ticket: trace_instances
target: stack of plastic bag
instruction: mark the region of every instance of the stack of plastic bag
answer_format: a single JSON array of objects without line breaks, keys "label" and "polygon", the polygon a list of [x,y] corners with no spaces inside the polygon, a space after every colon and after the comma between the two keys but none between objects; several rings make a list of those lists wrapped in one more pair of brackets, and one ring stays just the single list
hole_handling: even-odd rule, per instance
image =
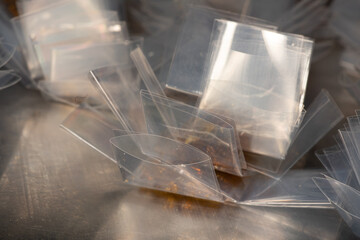
[{"label": "stack of plastic bag", "polygon": [[334,138],[336,142],[336,145],[317,152],[317,156],[320,160],[328,172],[328,174],[313,179],[316,184],[322,192],[327,198],[349,226],[359,237],[360,235],[360,212],[359,208],[360,198],[360,144],[360,124],[359,111],[356,111],[356,115],[348,117],[347,120],[342,129],[339,129],[337,134]]},{"label": "stack of plastic bag", "polygon": [[116,63],[123,63],[122,50],[120,44],[128,39],[126,24],[120,21],[117,11],[107,10],[107,4],[99,0],[51,1],[34,0],[30,1],[19,1],[18,5],[21,15],[11,20],[24,55],[33,85],[41,90],[48,96],[58,100],[67,100],[71,102],[76,102],[85,97],[94,96],[94,92],[87,79],[87,74],[91,69]]},{"label": "stack of plastic bag", "polygon": [[[220,202],[257,205],[296,207],[329,207],[328,201],[310,180],[320,172],[288,170],[344,117],[326,90],[322,91],[304,113],[303,104],[312,46],[312,41],[302,36],[277,32],[275,27],[263,21],[248,17],[237,18],[234,14],[207,8],[194,7],[187,15],[193,24],[185,24],[180,34],[167,81],[167,89],[163,88],[137,41],[130,40],[118,44],[122,52],[122,61],[91,69],[88,75],[98,94],[102,96],[107,105],[94,106],[84,103],[68,116],[62,124],[63,128],[114,162],[119,166],[124,182],[132,185]],[[193,105],[185,103],[188,96],[197,98]],[[299,188],[298,182],[304,182],[303,187]]]}]

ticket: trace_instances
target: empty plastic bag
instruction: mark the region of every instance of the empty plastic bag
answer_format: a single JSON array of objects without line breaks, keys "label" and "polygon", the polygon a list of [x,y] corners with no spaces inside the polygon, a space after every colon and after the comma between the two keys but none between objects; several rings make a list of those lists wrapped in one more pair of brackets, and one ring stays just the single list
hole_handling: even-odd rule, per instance
[{"label": "empty plastic bag", "polygon": [[[168,98],[142,91],[141,95],[147,127],[149,133],[176,139],[177,140],[191,145],[201,150],[210,156],[216,169],[222,171],[237,175],[242,175],[241,168],[246,168],[246,163],[240,147],[239,141],[235,132],[234,126],[219,117],[201,110],[197,108],[172,100]],[[164,116],[171,116],[171,118],[167,118]]]}]

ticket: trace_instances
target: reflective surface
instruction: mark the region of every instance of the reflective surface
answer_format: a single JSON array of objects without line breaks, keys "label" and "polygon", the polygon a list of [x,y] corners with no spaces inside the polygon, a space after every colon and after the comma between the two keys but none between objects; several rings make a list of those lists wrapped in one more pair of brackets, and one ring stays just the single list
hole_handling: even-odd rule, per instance
[{"label": "reflective surface", "polygon": [[[243,207],[218,204],[200,200],[128,186],[122,183],[119,169],[115,164],[101,155],[60,128],[59,125],[73,109],[64,105],[44,101],[37,93],[25,90],[17,85],[0,92],[0,175],[0,239],[163,239],[340,239],[356,239],[335,210],[311,209]],[[313,66],[310,76],[306,102],[311,102],[318,93],[321,85],[325,85],[341,107],[346,115],[353,114],[356,102],[336,83],[337,67],[328,65],[329,61],[337,62],[338,54],[334,54],[325,62],[320,62]],[[306,159],[297,166],[320,166],[320,162],[314,158],[313,153],[309,153]],[[321,144],[315,149],[321,149],[320,145],[329,146],[327,142]]]},{"label": "reflective surface", "polygon": [[0,92],[1,129],[0,144],[0,213],[1,219],[0,238],[36,239],[40,238],[63,239],[75,238],[114,239],[340,239],[353,237],[350,231],[342,222],[339,215],[333,210],[293,209],[246,207],[223,205],[190,198],[127,186],[122,183],[119,170],[115,164],[59,128],[59,124],[73,108],[63,105],[46,102],[34,92],[26,91],[18,85]]}]

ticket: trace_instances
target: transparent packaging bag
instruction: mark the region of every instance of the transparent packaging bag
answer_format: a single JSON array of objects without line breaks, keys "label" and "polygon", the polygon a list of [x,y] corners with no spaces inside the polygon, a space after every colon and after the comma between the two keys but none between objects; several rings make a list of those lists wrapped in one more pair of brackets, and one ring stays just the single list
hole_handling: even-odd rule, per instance
[{"label": "transparent packaging bag", "polygon": [[108,109],[99,109],[83,104],[73,111],[64,121],[61,125],[61,127],[109,159],[119,165],[124,183],[147,188],[215,201],[220,202],[224,201],[223,193],[219,189],[218,184],[212,164],[211,159],[206,154],[195,148],[189,145],[159,136],[147,134],[131,134],[122,128],[118,121]]},{"label": "transparent packaging bag", "polygon": [[60,31],[43,36],[39,36],[33,44],[45,80],[51,80],[51,73],[53,65],[52,60],[56,61],[57,60],[52,58],[52,51],[62,47],[78,45],[96,44],[114,41],[124,41],[128,39],[126,25],[124,22],[114,22],[116,21],[109,22],[105,20],[99,23],[95,23],[79,24],[79,26],[65,30]]},{"label": "transparent packaging bag", "polygon": [[279,207],[311,208],[331,208],[331,206],[326,198],[317,187],[312,180],[313,177],[322,177],[322,172],[318,170],[307,170],[304,169],[300,170],[291,170],[279,180],[274,183],[273,186],[261,194],[255,197],[245,197],[241,204],[256,206]]},{"label": "transparent packaging bag", "polygon": [[112,113],[108,109],[103,110],[99,110],[84,103],[78,107],[64,120],[60,126],[65,130],[71,134],[78,139],[82,141],[106,157],[116,163],[112,148],[109,142],[109,139],[118,135],[115,132],[116,129],[122,130],[122,127],[114,117]]},{"label": "transparent packaging bag", "polygon": [[129,49],[128,45],[134,45],[141,44],[141,40],[137,42],[112,42],[96,43],[80,45],[71,45],[52,49],[52,64],[50,81],[87,81],[90,70],[112,65],[119,65],[128,63],[130,61],[128,49]]},{"label": "transparent packaging bag", "polygon": [[[296,132],[294,136],[286,156],[285,160],[270,158],[258,155],[253,155],[253,157],[246,157],[248,167],[259,172],[275,179],[279,179],[324,136],[342,120],[344,116],[341,111],[327,91],[322,90],[309,107],[299,128]],[[327,124],[322,124],[326,121]]]},{"label": "transparent packaging bag", "polygon": [[182,32],[178,39],[174,55],[169,72],[166,87],[172,90],[183,92],[197,96],[201,95],[203,90],[201,81],[206,60],[206,56],[210,43],[211,34],[214,20],[220,18],[261,26],[271,29],[277,28],[262,20],[245,16],[241,16],[234,13],[203,7],[191,7],[188,12],[185,21]]},{"label": "transparent packaging bag", "polygon": [[143,133],[147,133],[145,120],[140,99],[140,91],[143,87],[141,84],[141,79],[135,66],[131,64],[123,66],[115,66],[105,67],[90,71],[90,78],[97,90],[104,98],[120,123],[122,124],[123,128],[129,132]]},{"label": "transparent packaging bag", "polygon": [[95,97],[98,96],[91,83],[89,82],[88,77],[90,70],[114,64],[124,65],[128,64],[131,60],[129,56],[130,49],[135,48],[138,44],[141,45],[141,40],[137,41],[113,42],[81,45],[65,46],[53,49],[52,57],[53,57],[50,80],[46,81],[39,81],[38,87],[47,93],[66,99],[76,99],[83,98],[87,96]]},{"label": "transparent packaging bag", "polygon": [[[294,207],[308,207],[323,208],[328,206],[324,202],[311,187],[308,183],[309,176],[317,176],[317,173],[307,173],[300,171],[289,171],[289,175],[285,175],[281,182],[265,176],[258,174],[242,177],[219,172],[216,172],[217,179],[220,189],[225,201],[230,203],[252,205],[271,206]],[[125,130],[113,130],[119,127],[116,119],[110,120],[109,112],[104,113],[94,109],[90,112],[86,109],[80,107],[76,110],[62,124],[64,128],[72,133],[76,138],[81,140],[111,160],[116,161],[109,148],[109,137],[113,134],[117,136],[127,134]],[[146,175],[142,175],[137,183],[131,179],[130,184],[135,184],[142,186],[140,179],[144,179]],[[144,157],[140,157],[140,160],[134,161],[141,163],[141,167],[152,163],[143,163]],[[169,187],[164,189],[156,189],[160,190],[173,192],[178,189]],[[128,146],[132,149],[136,148],[139,149],[139,144],[133,144],[137,146]],[[125,172],[126,176],[132,177],[129,172]],[[123,154],[120,154],[117,160],[122,159]],[[147,153],[146,147],[140,151]],[[303,182],[303,186],[299,186],[299,182]],[[165,186],[162,181],[159,186]],[[155,154],[148,154],[155,158]],[[130,142],[131,136],[126,143]],[[170,169],[176,166],[169,166]],[[146,184],[142,187],[149,187]],[[122,168],[122,172],[127,171]],[[137,173],[142,171],[137,169]],[[125,164],[129,164],[133,161],[131,161]],[[155,165],[152,169],[156,168]],[[147,140],[146,142],[152,142]]]},{"label": "transparent packaging bag", "polygon": [[138,186],[163,191],[220,202],[224,201],[220,190],[218,184],[210,157],[198,149],[183,143],[159,136],[148,134],[133,134],[113,138],[110,140],[114,148],[115,156],[119,163],[124,182]]},{"label": "transparent packaging bag", "polygon": [[[312,46],[312,42],[303,37],[295,35],[286,35],[258,27],[222,20],[215,20],[214,27],[203,83],[206,87],[199,104],[200,108],[233,118],[242,137],[243,150],[281,159],[284,159],[296,124],[301,115]],[[228,102],[234,102],[230,106]]]},{"label": "transparent packaging bag", "polygon": [[32,45],[32,41],[36,39],[37,35],[42,35],[43,31],[48,31],[53,28],[56,28],[70,24],[83,22],[84,23],[93,21],[96,19],[104,19],[107,13],[103,11],[103,6],[102,1],[96,0],[87,1],[79,0],[73,1],[62,1],[56,4],[52,4],[47,7],[39,9],[39,11],[32,12],[12,19],[13,26],[17,37],[25,57],[29,71],[36,84],[37,79],[42,78],[41,69],[36,54]]},{"label": "transparent packaging bag", "polygon": [[341,216],[346,223],[352,230],[357,236],[360,236],[360,210],[359,206],[360,198],[360,192],[353,188],[329,177],[325,176],[321,178],[313,178],[315,183],[332,204],[337,211]]},{"label": "transparent packaging bag", "polygon": [[[201,150],[210,156],[216,169],[222,171],[237,175],[242,175],[241,169],[246,167],[246,163],[238,140],[233,127],[230,123],[214,115],[185,104],[158,95],[152,94],[146,91],[141,91],[141,97],[146,121],[147,129],[149,133],[167,137],[189,144]],[[164,121],[164,116],[172,116],[172,118]]]}]

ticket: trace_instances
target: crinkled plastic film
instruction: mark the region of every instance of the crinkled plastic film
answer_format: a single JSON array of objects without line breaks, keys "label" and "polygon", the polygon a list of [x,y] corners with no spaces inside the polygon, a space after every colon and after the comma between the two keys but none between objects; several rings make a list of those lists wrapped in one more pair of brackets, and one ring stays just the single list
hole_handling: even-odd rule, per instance
[{"label": "crinkled plastic film", "polygon": [[343,219],[347,224],[353,231],[357,236],[360,236],[360,210],[359,206],[360,196],[360,192],[355,189],[344,184],[329,177],[326,176],[321,178],[313,178],[315,183],[332,204]]},{"label": "crinkled plastic film", "polygon": [[61,127],[70,133],[78,139],[82,141],[112,161],[116,162],[110,142],[109,143],[110,138],[115,137],[114,130],[123,128],[116,120],[111,112],[105,110],[100,112],[86,104],[83,104],[78,107],[62,122]]}]

